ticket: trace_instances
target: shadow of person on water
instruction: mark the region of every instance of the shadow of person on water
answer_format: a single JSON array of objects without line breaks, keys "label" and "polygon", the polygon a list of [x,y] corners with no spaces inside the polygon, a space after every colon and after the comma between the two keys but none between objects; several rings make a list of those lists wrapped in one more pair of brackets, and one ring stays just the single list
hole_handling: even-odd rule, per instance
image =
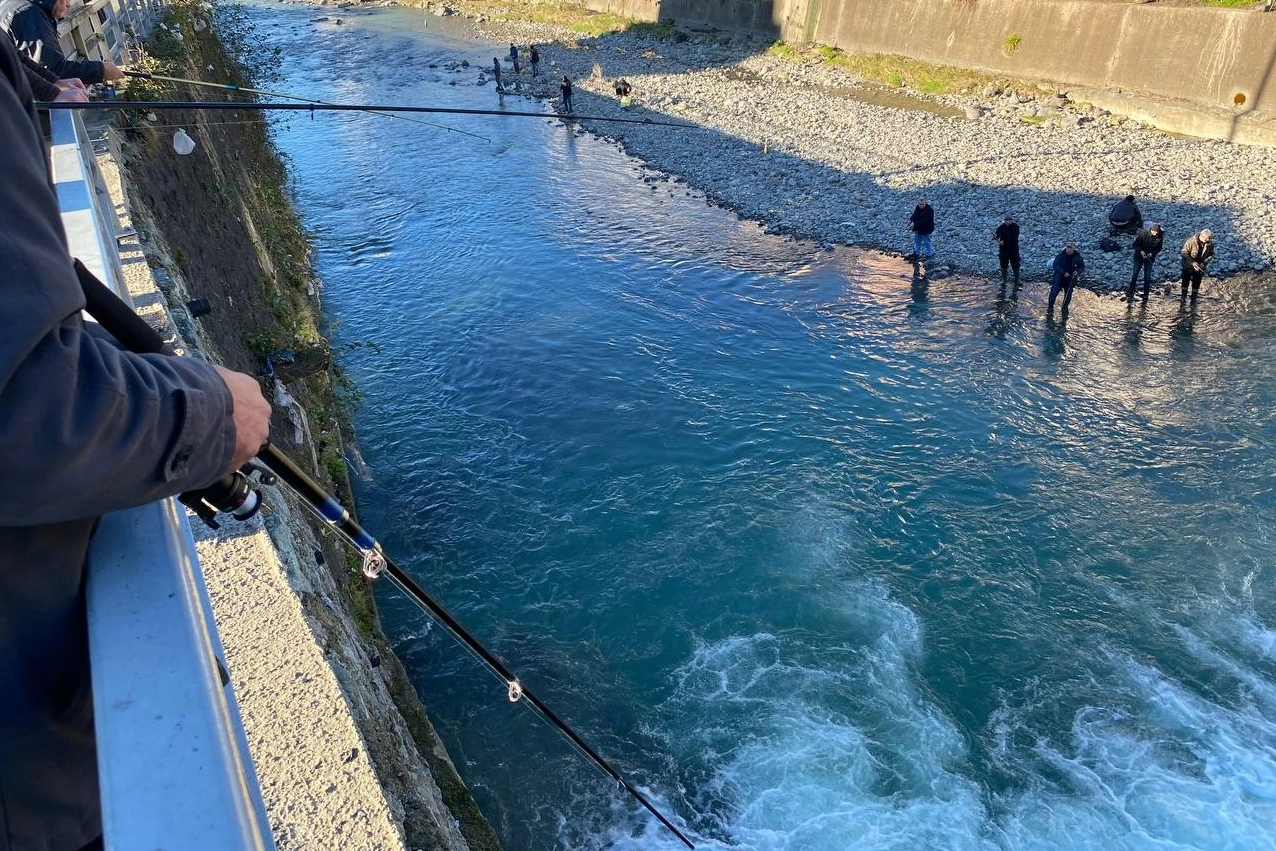
[{"label": "shadow of person on water", "polygon": [[909,307],[909,315],[921,318],[929,311],[929,280],[926,275],[924,265],[914,260],[911,285],[911,295],[912,301]]},{"label": "shadow of person on water", "polygon": [[1170,327],[1168,335],[1171,359],[1188,359],[1192,357],[1195,348],[1194,327],[1200,316],[1195,302],[1188,303],[1181,301],[1176,315]]},{"label": "shadow of person on water", "polygon": [[1053,313],[1047,315],[1045,322],[1045,329],[1043,339],[1043,355],[1052,360],[1059,360],[1067,355],[1067,311],[1064,311],[1059,319],[1056,319]]},{"label": "shadow of person on water", "polygon": [[1125,318],[1125,324],[1123,334],[1123,342],[1126,347],[1136,350],[1140,348],[1143,332],[1147,325],[1148,302],[1141,299],[1136,315],[1134,302],[1128,300],[1126,305]]},{"label": "shadow of person on water", "polygon": [[997,339],[1004,339],[1007,333],[1017,321],[1018,298],[1022,285],[1018,280],[1008,289],[1007,282],[1003,280],[1001,284],[993,305],[993,313],[985,333]]}]

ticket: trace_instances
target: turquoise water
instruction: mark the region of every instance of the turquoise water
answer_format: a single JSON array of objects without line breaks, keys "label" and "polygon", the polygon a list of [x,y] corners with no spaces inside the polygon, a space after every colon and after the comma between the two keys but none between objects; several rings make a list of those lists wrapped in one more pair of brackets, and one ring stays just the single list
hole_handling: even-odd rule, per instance
[{"label": "turquoise water", "polygon": [[[608,144],[542,119],[431,118],[492,141],[372,117],[317,116],[281,122],[277,139],[292,161],[300,210],[313,231],[339,360],[365,396],[356,424],[369,478],[358,486],[362,518],[387,549],[551,706],[706,848],[769,851],[878,849],[1276,849],[1276,506],[1271,411],[1276,394],[1276,290],[1271,279],[1226,282],[1194,312],[1157,295],[1144,307],[1080,292],[1066,328],[1044,322],[1044,285],[999,294],[996,282],[958,277],[917,283],[898,259],[780,239],[647,172]],[[506,702],[503,686],[387,586],[380,597],[387,626],[457,764],[508,849],[668,849],[682,846],[533,715]],[[445,22],[400,10],[348,17],[344,26],[310,23],[324,10],[262,8],[263,39],[284,49],[282,89],[324,99],[490,107],[496,94],[431,64],[462,57],[479,66],[505,51],[448,34]]]}]

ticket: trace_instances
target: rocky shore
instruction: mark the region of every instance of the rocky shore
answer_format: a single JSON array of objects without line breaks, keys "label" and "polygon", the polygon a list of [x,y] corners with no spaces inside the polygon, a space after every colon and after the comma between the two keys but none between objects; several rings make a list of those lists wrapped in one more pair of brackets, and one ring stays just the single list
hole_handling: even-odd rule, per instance
[{"label": "rocky shore", "polygon": [[[1110,207],[1127,193],[1136,196],[1146,222],[1163,222],[1167,239],[1155,268],[1158,280],[1178,279],[1178,251],[1187,236],[1206,226],[1214,231],[1218,254],[1209,271],[1213,277],[1271,268],[1276,257],[1276,172],[1268,149],[1174,137],[1072,100],[1060,89],[988,86],[976,96],[925,98],[855,78],[831,63],[769,54],[768,44],[741,36],[691,31],[660,37],[623,32],[590,39],[558,26],[491,20],[471,10],[479,36],[522,47],[523,72],[515,77],[506,61],[505,85],[528,97],[558,99],[558,80],[564,73],[575,82],[575,111],[582,115],[686,121],[696,130],[581,120],[575,126],[611,138],[671,180],[685,182],[736,213],[794,237],[902,254],[912,249],[906,220],[918,198],[925,196],[937,211],[934,266],[958,272],[995,276],[998,262],[991,233],[1006,213],[1021,223],[1024,277],[1046,277],[1045,263],[1068,241],[1077,242],[1088,264],[1088,285],[1098,290],[1123,289],[1130,279],[1130,236],[1118,236],[1119,251],[1101,251]],[[529,43],[541,45],[542,76],[533,80],[525,59]],[[633,106],[622,109],[613,82],[623,77],[634,86]],[[492,85],[485,68],[470,68],[457,84]],[[430,5],[435,14],[468,14],[465,2]],[[517,97],[504,96],[506,107],[516,109]]]}]

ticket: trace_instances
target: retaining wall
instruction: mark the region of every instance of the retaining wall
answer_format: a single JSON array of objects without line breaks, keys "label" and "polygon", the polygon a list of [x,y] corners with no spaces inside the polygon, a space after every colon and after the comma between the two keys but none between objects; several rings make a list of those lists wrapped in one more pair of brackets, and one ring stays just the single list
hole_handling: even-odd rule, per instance
[{"label": "retaining wall", "polygon": [[1276,145],[1276,12],[1088,0],[663,0],[585,0],[587,7],[650,21],[671,19],[690,26],[700,24],[798,43],[815,42],[862,54],[892,54],[1019,79],[1057,82],[1078,97],[1120,112],[1133,112],[1165,129],[1206,137]]}]

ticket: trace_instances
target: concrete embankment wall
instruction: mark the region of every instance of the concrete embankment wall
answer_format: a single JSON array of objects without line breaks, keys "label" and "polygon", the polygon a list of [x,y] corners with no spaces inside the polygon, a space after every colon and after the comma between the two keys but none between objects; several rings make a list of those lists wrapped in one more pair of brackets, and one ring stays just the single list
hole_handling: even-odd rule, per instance
[{"label": "concrete embankment wall", "polygon": [[1089,0],[669,0],[586,0],[587,7],[645,20],[673,20],[680,24],[705,25],[798,43],[815,42],[862,54],[892,54],[1024,80],[1055,81],[1078,98],[1141,118],[1167,129],[1199,136],[1276,145],[1276,14],[1250,9],[1175,7]]}]

